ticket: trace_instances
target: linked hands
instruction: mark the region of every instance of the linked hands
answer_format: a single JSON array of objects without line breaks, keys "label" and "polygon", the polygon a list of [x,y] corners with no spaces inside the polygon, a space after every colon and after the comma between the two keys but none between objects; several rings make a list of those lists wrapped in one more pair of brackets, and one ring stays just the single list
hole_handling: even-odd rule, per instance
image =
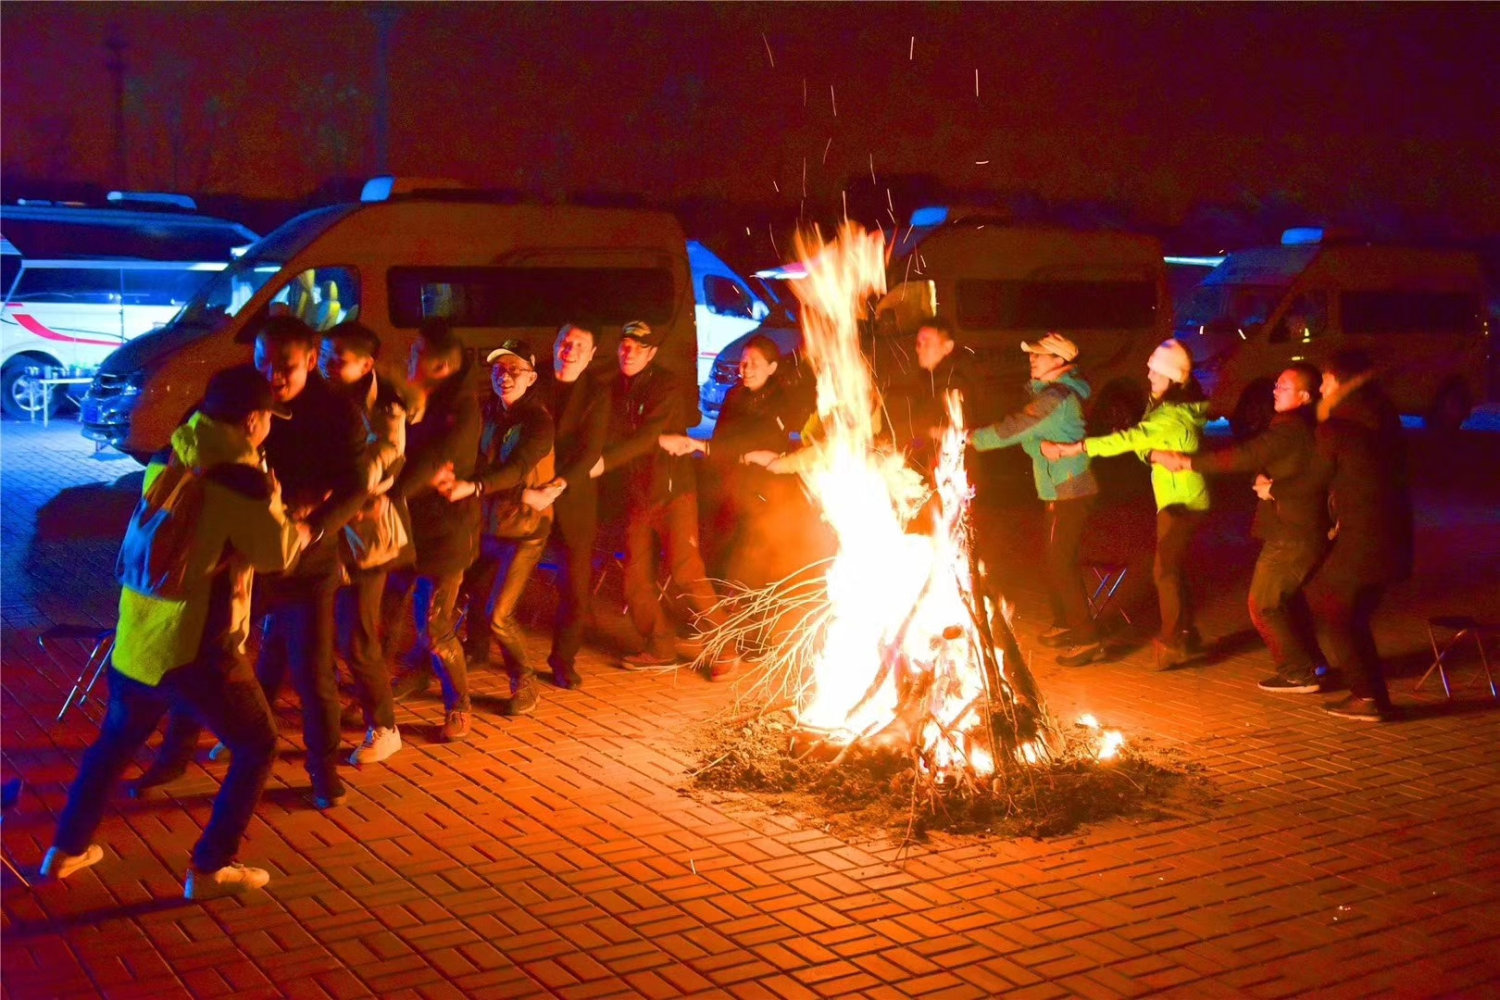
[{"label": "linked hands", "polygon": [[1052,462],[1065,458],[1075,457],[1084,454],[1084,446],[1082,442],[1064,443],[1048,441],[1042,443],[1040,447],[1043,457]]},{"label": "linked hands", "polygon": [[1191,470],[1191,457],[1182,453],[1157,450],[1153,450],[1150,454],[1150,459],[1153,464],[1159,465],[1171,472],[1182,472]]}]

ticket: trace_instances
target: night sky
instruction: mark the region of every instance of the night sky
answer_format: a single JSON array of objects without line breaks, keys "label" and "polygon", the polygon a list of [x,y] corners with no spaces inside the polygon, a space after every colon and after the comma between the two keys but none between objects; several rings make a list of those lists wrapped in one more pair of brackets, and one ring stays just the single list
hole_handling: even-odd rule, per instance
[{"label": "night sky", "polygon": [[[1397,215],[1458,236],[1500,233],[1500,72],[1495,61],[1500,5],[969,4],[704,5],[405,5],[393,33],[391,166],[396,173],[444,176],[548,198],[580,192],[629,193],[653,199],[707,198],[797,208],[806,186],[809,209],[828,214],[848,186],[903,174],[930,174],[948,187],[1129,204],[1140,215],[1172,225],[1200,203],[1283,198],[1330,216]],[[183,188],[286,198],[304,197],[330,177],[372,174],[375,29],[369,6],[305,4],[7,4],[3,7],[3,166],[7,178],[62,177],[114,186],[113,96],[102,39],[114,23],[126,42],[131,186]]]}]

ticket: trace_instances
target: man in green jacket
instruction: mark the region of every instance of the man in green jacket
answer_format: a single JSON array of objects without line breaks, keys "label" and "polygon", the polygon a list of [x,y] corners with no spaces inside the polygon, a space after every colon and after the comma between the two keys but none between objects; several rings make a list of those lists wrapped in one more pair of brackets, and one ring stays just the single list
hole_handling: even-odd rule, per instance
[{"label": "man in green jacket", "polygon": [[269,881],[268,872],[236,863],[234,857],[275,759],[276,728],[270,708],[243,652],[249,628],[252,573],[288,570],[312,536],[308,527],[285,517],[278,483],[262,469],[259,450],[280,410],[265,380],[251,367],[220,372],[211,379],[199,411],[174,433],[169,453],[148,467],[144,491],[124,540],[116,570],[123,584],[110,679],[110,704],[98,739],[85,754],[42,869],[42,876],[62,879],[103,859],[103,850],[91,840],[101,820],[110,790],[168,709],[191,713],[214,731],[232,752],[232,762],[206,828],[194,850],[184,892],[189,899],[261,887]]},{"label": "man in green jacket", "polygon": [[[1190,469],[1175,471],[1153,463],[1150,473],[1157,510],[1157,545],[1152,573],[1157,590],[1162,627],[1155,645],[1158,668],[1167,669],[1195,656],[1202,649],[1184,573],[1189,544],[1210,507],[1205,477]],[[1151,395],[1145,415],[1137,425],[1116,433],[1088,438],[1073,444],[1047,442],[1042,445],[1043,456],[1055,460],[1085,454],[1092,457],[1106,457],[1131,452],[1149,464],[1152,450],[1189,454],[1198,452],[1208,407],[1204,391],[1193,376],[1191,352],[1173,338],[1158,346],[1147,362]]]},{"label": "man in green jacket", "polygon": [[1091,614],[1079,564],[1080,539],[1098,490],[1086,453],[1050,461],[1041,451],[1046,441],[1079,442],[1086,433],[1083,406],[1090,394],[1090,386],[1077,370],[1078,349],[1071,340],[1052,332],[1035,343],[1022,343],[1022,350],[1028,353],[1031,377],[1029,401],[1022,409],[971,433],[969,443],[982,452],[1019,444],[1032,459],[1035,487],[1045,506],[1046,557],[1048,588],[1055,624],[1040,636],[1041,644],[1063,649],[1058,662],[1068,666],[1085,665],[1104,656]]}]

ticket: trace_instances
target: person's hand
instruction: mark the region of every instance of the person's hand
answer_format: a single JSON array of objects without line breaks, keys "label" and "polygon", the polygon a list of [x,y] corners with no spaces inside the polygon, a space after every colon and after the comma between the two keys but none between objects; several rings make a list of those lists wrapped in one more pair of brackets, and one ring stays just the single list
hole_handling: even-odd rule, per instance
[{"label": "person's hand", "polygon": [[1272,492],[1273,480],[1263,474],[1256,475],[1253,485],[1253,490],[1258,497],[1263,500],[1273,500]]},{"label": "person's hand", "polygon": [[453,462],[448,462],[438,469],[429,483],[436,491],[445,495],[456,481],[456,477]]},{"label": "person's hand", "polygon": [[474,481],[464,480],[452,480],[445,489],[440,487],[438,491],[451,502],[458,502],[473,496],[477,491],[477,485]]},{"label": "person's hand", "polygon": [[605,470],[605,464],[604,460],[601,456],[590,470],[588,475],[592,479],[596,479],[602,476]]},{"label": "person's hand", "polygon": [[1083,453],[1084,448],[1081,442],[1068,443],[1052,442],[1048,441],[1041,444],[1040,449],[1044,458],[1051,462],[1055,462],[1061,459],[1075,457]]},{"label": "person's hand", "polygon": [[686,456],[701,450],[701,443],[686,435],[674,434],[663,434],[658,437],[658,445],[670,454],[676,456]]},{"label": "person's hand", "polygon": [[522,491],[521,498],[523,503],[528,507],[539,512],[548,509],[552,504],[558,494],[545,488],[527,488]]},{"label": "person's hand", "polygon": [[1153,450],[1150,456],[1152,463],[1159,465],[1171,472],[1181,472],[1190,470],[1190,461],[1188,456],[1176,452]]},{"label": "person's hand", "polygon": [[270,500],[272,507],[282,505],[282,488],[280,483],[274,472],[268,470],[267,473],[270,490]]},{"label": "person's hand", "polygon": [[312,541],[312,530],[309,524],[304,521],[295,521],[294,526],[297,537],[297,547],[299,550],[308,548]]},{"label": "person's hand", "polygon": [[746,465],[756,465],[767,468],[778,458],[778,453],[770,450],[754,450],[744,454],[741,460]]}]

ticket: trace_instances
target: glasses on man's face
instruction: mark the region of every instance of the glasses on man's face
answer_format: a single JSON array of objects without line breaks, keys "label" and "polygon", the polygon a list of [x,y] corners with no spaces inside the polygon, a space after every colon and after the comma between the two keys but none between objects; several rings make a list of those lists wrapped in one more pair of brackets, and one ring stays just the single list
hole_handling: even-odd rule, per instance
[{"label": "glasses on man's face", "polygon": [[534,369],[530,367],[522,365],[511,365],[497,364],[495,367],[495,374],[497,378],[508,378],[512,380],[518,379],[521,374],[532,372]]},{"label": "glasses on man's face", "polygon": [[1273,387],[1273,393],[1288,393],[1297,391],[1299,387],[1297,385],[1290,383],[1276,382]]}]

